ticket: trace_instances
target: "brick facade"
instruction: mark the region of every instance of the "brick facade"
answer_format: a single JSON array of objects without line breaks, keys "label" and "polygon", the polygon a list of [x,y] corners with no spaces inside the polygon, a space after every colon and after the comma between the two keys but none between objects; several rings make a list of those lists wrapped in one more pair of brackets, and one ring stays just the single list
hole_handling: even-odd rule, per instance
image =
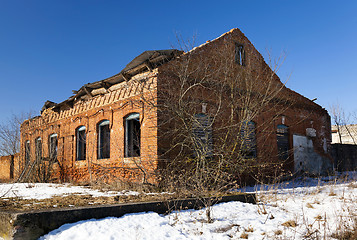
[{"label": "brick facade", "polygon": [[[258,158],[263,159],[276,158],[278,150],[276,133],[278,124],[283,124],[289,127],[289,139],[290,149],[293,149],[293,135],[307,136],[306,128],[316,130],[316,136],[311,137],[315,151],[325,159],[325,164],[329,165],[329,147],[331,140],[330,119],[327,111],[308,99],[285,87],[267,65],[262,57],[239,29],[234,29],[214,40],[198,47],[188,53],[174,52],[166,50],[159,53],[152,53],[146,58],[144,53],[135,59],[119,74],[107,79],[88,85],[84,86],[69,99],[59,104],[50,104],[45,106],[40,116],[25,121],[21,126],[21,144],[20,165],[24,168],[26,160],[26,142],[29,142],[30,163],[35,157],[35,139],[42,138],[42,158],[49,157],[49,135],[57,134],[57,161],[54,165],[53,178],[62,181],[104,181],[122,179],[146,182],[157,182],[159,176],[161,153],[169,147],[167,129],[173,127],[163,124],[166,120],[164,115],[160,115],[158,100],[163,92],[175,94],[177,88],[175,78],[170,75],[170,71],[180,64],[180,56],[192,54],[192,62],[198,66],[203,59],[207,59],[216,53],[217,49],[227,48],[233,52],[237,42],[243,44],[245,51],[244,66],[234,66],[232,71],[249,72],[252,76],[257,74],[272,75],[274,88],[281,88],[276,99],[284,99],[285,105],[280,105],[279,111],[272,108],[268,111],[261,111],[259,115],[254,116],[254,121],[257,125],[256,133]],[[140,156],[132,157],[125,157],[125,117],[132,113],[139,113],[140,125]],[[110,158],[104,159],[97,159],[98,135],[98,124],[104,120],[109,120],[110,138]],[[77,144],[78,138],[76,131],[80,126],[85,126],[86,136],[86,160],[76,160],[78,148]],[[210,92],[202,90],[189,97],[207,103],[207,112],[211,111],[217,107],[210,96]],[[212,73],[217,66],[214,62],[209,62]],[[285,167],[294,171],[294,167],[291,163]],[[198,78],[203,73],[197,73]],[[263,124],[268,120],[270,124]]]}]

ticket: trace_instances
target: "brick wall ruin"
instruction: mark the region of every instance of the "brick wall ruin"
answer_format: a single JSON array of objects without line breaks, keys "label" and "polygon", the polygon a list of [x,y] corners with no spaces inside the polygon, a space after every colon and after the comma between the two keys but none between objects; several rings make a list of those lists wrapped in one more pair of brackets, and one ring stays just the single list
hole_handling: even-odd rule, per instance
[{"label": "brick wall ruin", "polygon": [[[312,101],[285,87],[275,73],[265,62],[261,55],[239,29],[233,30],[186,53],[175,50],[147,51],[137,57],[120,73],[104,80],[85,85],[70,98],[59,104],[47,102],[40,116],[26,121],[21,125],[21,153],[19,157],[19,163],[25,170],[21,176],[27,177],[26,168],[30,170],[37,157],[36,141],[41,147],[40,156],[42,162],[50,162],[51,136],[56,136],[56,160],[53,165],[51,180],[66,181],[107,181],[118,180],[147,182],[156,183],[160,178],[161,161],[168,161],[175,156],[175,152],[164,156],[165,151],[171,147],[173,137],[168,133],[174,126],[174,122],[167,124],[169,117],[160,106],[172,104],[176,101],[166,96],[178,96],[180,85],[176,73],[188,55],[191,62],[187,69],[193,71],[192,80],[209,76],[211,90],[200,88],[184,97],[186,101],[190,99],[197,104],[197,112],[203,111],[208,114],[215,112],[219,106],[223,108],[222,119],[216,122],[221,124],[225,116],[229,114],[229,109],[224,107],[230,105],[229,94],[223,91],[220,104],[213,94],[217,88],[225,89],[230,85],[223,81],[225,76],[239,76],[243,79],[256,79],[245,94],[256,96],[270,89],[275,89],[277,94],[269,96],[269,104],[260,103],[266,107],[249,119],[256,124],[256,152],[258,161],[265,162],[278,159],[279,148],[276,137],[280,134],[278,128],[282,126],[287,128],[287,139],[290,161],[284,163],[284,168],[292,172],[312,170],[316,174],[330,170],[331,160],[329,153],[331,138],[330,118],[327,111]],[[126,132],[129,128],[136,129],[135,124],[125,120],[134,113],[138,114],[140,123],[140,155],[126,156],[126,144],[134,141]],[[104,121],[109,122],[110,136],[110,157],[98,159],[100,139],[100,124]],[[80,149],[79,130],[85,128],[85,159],[78,159]],[[303,151],[296,151],[299,146],[296,142],[297,137],[301,137],[312,149],[313,155]],[[230,67],[226,73],[218,66],[226,60]],[[237,47],[244,49],[240,56],[239,63],[237,64]],[[241,108],[248,113],[255,109]]]},{"label": "brick wall ruin", "polygon": [[5,181],[11,181],[16,180],[20,173],[19,164],[19,154],[15,154],[15,155],[4,156],[0,156],[0,182]]}]

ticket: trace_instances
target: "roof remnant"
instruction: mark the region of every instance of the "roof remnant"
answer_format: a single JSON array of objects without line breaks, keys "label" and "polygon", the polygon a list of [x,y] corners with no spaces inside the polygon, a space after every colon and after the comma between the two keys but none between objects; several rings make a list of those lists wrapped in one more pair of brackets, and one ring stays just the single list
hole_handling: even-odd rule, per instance
[{"label": "roof remnant", "polygon": [[66,100],[58,104],[54,103],[49,107],[53,107],[53,111],[59,111],[62,106],[73,106],[73,102],[83,96],[86,95],[90,97],[93,97],[92,91],[99,88],[104,88],[108,90],[111,85],[117,84],[124,81],[129,81],[131,77],[139,73],[147,71],[151,71],[157,67],[184,53],[176,49],[169,49],[167,50],[156,50],[146,51],[142,53],[136,57],[129,63],[126,66],[122,71],[115,75],[100,81],[88,83],[81,87],[78,91],[74,90],[72,91],[74,95],[73,95]]},{"label": "roof remnant", "polygon": [[45,110],[49,108],[53,107],[57,105],[57,103],[47,100],[41,110],[41,113]]}]

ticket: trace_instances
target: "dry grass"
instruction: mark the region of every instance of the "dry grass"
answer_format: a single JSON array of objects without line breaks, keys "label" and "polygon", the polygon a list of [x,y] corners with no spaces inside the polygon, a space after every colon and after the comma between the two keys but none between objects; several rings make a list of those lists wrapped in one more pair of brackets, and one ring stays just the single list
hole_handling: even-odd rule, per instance
[{"label": "dry grass", "polygon": [[[340,178],[327,182],[319,181],[315,189],[312,191],[307,190],[305,194],[309,198],[320,193],[327,191],[327,195],[330,197],[338,196],[346,205],[342,207],[343,211],[342,212],[338,211],[335,213],[339,214],[335,220],[329,219],[328,217],[321,215],[314,217],[310,223],[304,216],[302,222],[296,220],[292,220],[282,223],[282,226],[286,227],[286,231],[291,231],[296,232],[297,235],[304,234],[300,236],[301,238],[314,240],[323,239],[353,240],[357,240],[357,210],[356,205],[350,205],[355,199],[354,195],[350,200],[350,195],[346,195],[344,189],[341,195],[335,187],[341,184],[346,184],[348,188],[357,188],[357,183],[347,179]],[[295,192],[289,195],[279,195],[274,186],[267,191],[262,191],[262,194],[257,193],[261,204],[258,208],[258,212],[261,214],[270,214],[264,206],[279,207],[274,204],[275,200],[284,201],[285,197],[290,198],[294,198]],[[305,202],[306,206],[305,210],[310,209],[321,208],[317,205],[325,204],[317,197],[311,202]],[[283,233],[284,235],[285,230],[274,230],[275,237],[271,239],[284,239]],[[336,224],[340,226],[335,231],[335,233],[331,234],[331,230],[336,229]]]},{"label": "dry grass", "polygon": [[164,198],[172,198],[172,195],[160,194],[146,195],[148,194],[130,195],[125,195],[106,197],[94,197],[90,195],[77,195],[73,194],[68,196],[56,196],[51,198],[38,200],[36,199],[7,198],[6,199],[0,198],[0,211],[13,210],[23,211],[30,210],[62,208],[85,206],[112,204],[135,202],[160,201]]},{"label": "dry grass", "polygon": [[357,183],[354,183],[352,182],[348,184],[348,187],[351,188],[357,188]]},{"label": "dry grass", "polygon": [[137,183],[128,181],[113,181],[108,183],[106,182],[97,182],[93,184],[87,183],[82,183],[81,185],[87,186],[91,186],[91,188],[105,192],[108,191],[121,191],[130,189],[131,191],[144,192],[160,192],[160,189],[154,185],[148,184]]},{"label": "dry grass", "polygon": [[332,189],[329,193],[329,196],[336,196],[337,195]]},{"label": "dry grass", "polygon": [[248,239],[248,235],[249,236],[246,232],[243,232],[240,236],[241,239]]},{"label": "dry grass", "polygon": [[314,208],[312,204],[311,203],[307,203],[306,206],[308,208]]},{"label": "dry grass", "polygon": [[296,227],[297,225],[296,221],[292,220],[288,220],[290,221],[287,221],[283,223],[282,222],[282,226],[289,227]]},{"label": "dry grass", "polygon": [[357,215],[356,208],[353,209],[348,209],[349,214],[347,215],[350,216],[346,218],[340,217],[340,222],[338,228],[335,230],[337,231],[330,236],[332,237],[339,240],[356,240],[357,238]]},{"label": "dry grass", "polygon": [[254,232],[254,228],[250,226],[244,230],[246,231],[244,232]]},{"label": "dry grass", "polygon": [[315,220],[320,221],[324,218],[320,215],[319,215],[315,217]]},{"label": "dry grass", "polygon": [[331,237],[332,237],[339,240],[356,240],[357,238],[357,224],[356,224],[353,229],[340,231],[340,232],[332,234]]}]

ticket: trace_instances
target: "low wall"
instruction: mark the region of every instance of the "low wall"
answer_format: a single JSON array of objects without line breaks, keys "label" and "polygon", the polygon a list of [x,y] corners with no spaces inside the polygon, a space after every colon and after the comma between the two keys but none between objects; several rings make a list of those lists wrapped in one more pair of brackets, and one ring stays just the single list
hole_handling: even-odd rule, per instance
[{"label": "low wall", "polygon": [[[202,200],[192,199],[185,199],[183,200],[174,200],[163,202],[157,202],[135,203],[111,205],[86,207],[65,209],[47,210],[24,212],[0,212],[0,237],[6,240],[11,239],[21,240],[26,239],[28,240],[37,239],[41,236],[67,223],[72,223],[93,218],[98,219],[108,217],[120,217],[126,214],[131,213],[146,212],[150,211],[162,214],[175,210],[188,209],[198,209],[203,207],[204,205]],[[218,200],[214,200],[213,202],[218,203],[234,201],[238,201],[250,203],[256,203],[256,198],[255,194],[239,194],[220,197]]]}]

